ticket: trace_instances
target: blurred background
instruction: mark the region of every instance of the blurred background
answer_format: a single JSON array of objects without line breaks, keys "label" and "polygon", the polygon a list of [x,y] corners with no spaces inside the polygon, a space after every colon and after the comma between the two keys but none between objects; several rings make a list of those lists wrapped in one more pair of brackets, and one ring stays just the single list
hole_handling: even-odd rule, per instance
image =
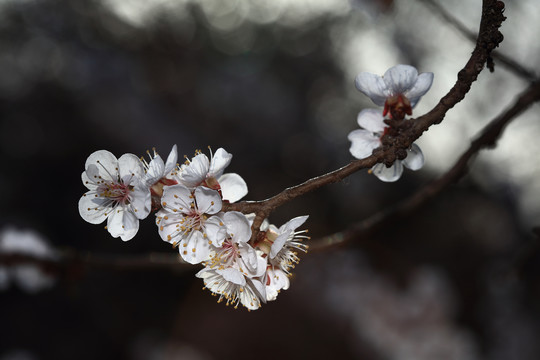
[{"label": "blurred background", "polygon": [[[143,221],[136,237],[127,243],[111,238],[104,228],[86,223],[78,215],[77,202],[86,190],[79,179],[89,153],[105,148],[118,156],[129,152],[141,156],[154,146],[164,158],[176,143],[181,155],[193,156],[195,149],[223,147],[235,156],[227,171],[239,173],[249,186],[248,200],[263,200],[286,188],[349,163],[347,133],[357,128],[357,112],[374,104],[354,88],[354,78],[361,70],[381,74],[396,63],[409,64],[436,75],[433,87],[414,110],[417,116],[429,110],[451,88],[474,46],[421,0],[177,0],[1,0],[0,5],[0,149],[5,166],[0,173],[0,250],[19,246],[50,259],[58,249],[116,255],[175,252],[158,235],[151,218]],[[479,154],[466,177],[418,211],[342,249],[306,254],[297,267],[289,289],[254,313],[218,304],[195,275],[197,266],[183,271],[82,268],[68,273],[41,273],[39,268],[0,266],[0,359],[273,359],[277,358],[440,359],[540,359],[540,253],[533,227],[540,225],[539,109],[537,104],[509,125],[497,147]],[[337,232],[404,198],[447,170],[486,123],[508,106],[528,82],[496,63],[496,73],[483,72],[464,101],[449,112],[442,124],[432,127],[418,142],[426,157],[426,166],[418,172],[406,171],[399,182],[386,185],[365,171],[282,206],[269,220],[279,226],[294,216],[311,215],[306,225],[314,239]],[[540,61],[540,10],[536,0],[507,1],[500,51],[533,70]],[[478,29],[481,1],[438,1],[471,31]]]}]

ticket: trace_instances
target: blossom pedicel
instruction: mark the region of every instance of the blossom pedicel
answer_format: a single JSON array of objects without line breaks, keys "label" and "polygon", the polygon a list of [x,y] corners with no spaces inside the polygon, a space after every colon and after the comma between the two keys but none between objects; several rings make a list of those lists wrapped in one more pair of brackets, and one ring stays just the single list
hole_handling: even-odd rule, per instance
[{"label": "blossom pedicel", "polygon": [[279,291],[288,289],[290,272],[299,259],[295,250],[307,251],[307,245],[303,244],[307,230],[295,231],[307,220],[307,216],[294,218],[278,229],[265,220],[258,233],[257,239],[252,239],[252,224],[254,216],[234,211],[223,211],[223,204],[238,201],[248,193],[246,182],[236,173],[224,173],[233,156],[221,147],[209,158],[199,151],[182,165],[177,164],[177,149],[175,144],[165,162],[155,150],[149,161],[131,154],[122,155],[119,159],[106,150],[95,151],[87,160],[82,177],[83,183],[89,190],[79,200],[79,211],[84,220],[97,225],[107,219],[107,228],[113,237],[120,237],[125,241],[132,239],[138,231],[138,221],[147,217],[151,210],[156,210],[156,222],[160,237],[177,249],[184,262],[205,266],[195,275],[203,280],[205,287],[218,297],[218,302],[224,301],[235,308],[242,305],[249,310],[256,310],[265,302],[275,300]]}]

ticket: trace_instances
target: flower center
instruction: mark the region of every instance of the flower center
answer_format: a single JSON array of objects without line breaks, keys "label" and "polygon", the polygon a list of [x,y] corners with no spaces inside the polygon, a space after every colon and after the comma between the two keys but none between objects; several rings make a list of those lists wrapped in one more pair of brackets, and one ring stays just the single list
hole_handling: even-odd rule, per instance
[{"label": "flower center", "polygon": [[186,215],[187,223],[188,221],[190,230],[194,230],[197,231],[201,229],[206,219],[206,217],[204,214],[200,214],[193,210],[188,214]]},{"label": "flower center", "polygon": [[412,115],[412,108],[410,102],[408,98],[402,94],[398,94],[387,98],[385,103],[383,112],[383,116],[385,116],[389,113],[391,118],[395,120],[400,120],[404,119],[405,115]]},{"label": "flower center", "polygon": [[129,203],[129,194],[134,188],[133,186],[119,182],[104,182],[98,187],[97,191],[100,196],[114,201],[118,203],[126,204]]}]

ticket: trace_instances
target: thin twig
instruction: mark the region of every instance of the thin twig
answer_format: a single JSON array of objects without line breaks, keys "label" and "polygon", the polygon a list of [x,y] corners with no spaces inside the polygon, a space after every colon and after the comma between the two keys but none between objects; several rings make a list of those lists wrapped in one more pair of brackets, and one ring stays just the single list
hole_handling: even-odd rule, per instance
[{"label": "thin twig", "polygon": [[[469,30],[466,26],[450,13],[440,4],[433,0],[418,0],[437,14],[448,23],[452,25],[457,30],[466,38],[475,43],[477,36],[474,32]],[[526,68],[513,59],[509,57],[497,50],[494,50],[491,56],[517,75],[529,81],[534,81],[538,79],[537,75],[532,71]]]},{"label": "thin twig", "polygon": [[456,182],[466,174],[468,165],[471,160],[481,149],[494,146],[507,124],[527,109],[534,103],[540,100],[540,81],[531,84],[506,111],[500,114],[487,125],[457,161],[444,175],[425,186],[408,198],[397,204],[373,215],[344,231],[310,242],[310,249],[315,250],[327,249],[332,246],[340,246],[347,242],[357,240],[380,228],[399,217],[410,214],[447,188],[451,184]]}]

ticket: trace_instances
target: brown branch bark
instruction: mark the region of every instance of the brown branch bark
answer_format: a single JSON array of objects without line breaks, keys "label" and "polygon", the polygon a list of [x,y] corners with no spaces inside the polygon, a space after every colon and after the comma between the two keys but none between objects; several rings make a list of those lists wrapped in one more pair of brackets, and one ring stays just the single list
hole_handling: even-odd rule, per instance
[{"label": "brown branch bark", "polygon": [[431,111],[424,115],[407,123],[414,125],[400,131],[398,135],[393,137],[384,136],[382,149],[373,153],[370,157],[360,160],[353,161],[349,164],[339,169],[309,180],[303,183],[286,189],[271,198],[260,201],[245,201],[224,206],[224,211],[237,211],[256,214],[252,227],[254,239],[262,222],[274,209],[295,198],[304,194],[315,190],[323,186],[337,182],[362,169],[369,168],[377,163],[382,162],[388,165],[393,163],[402,153],[432,125],[440,123],[444,119],[446,112],[462,100],[468,92],[486,63],[491,53],[503,39],[503,35],[499,32],[499,28],[504,20],[504,2],[494,0],[483,0],[482,14],[478,37],[472,54],[465,66],[458,74],[458,78],[455,84],[450,90]]},{"label": "brown branch bark", "polygon": [[[475,43],[478,35],[471,31],[462,23],[444,8],[441,4],[434,0],[418,0],[422,3],[461,33],[464,37]],[[512,72],[526,80],[531,81],[536,81],[538,78],[534,72],[526,68],[513,59],[496,50],[492,52],[492,57]]]},{"label": "brown branch bark", "polygon": [[340,246],[347,242],[357,240],[368,235],[399,217],[410,214],[440,193],[451,184],[456,182],[466,174],[469,162],[483,148],[494,146],[508,123],[530,107],[534,103],[540,100],[540,82],[535,82],[530,85],[517,99],[514,103],[487,125],[456,162],[444,175],[423,187],[413,195],[394,206],[386,209],[375,214],[344,231],[333,234],[310,242],[310,250],[320,250],[335,246]]}]

